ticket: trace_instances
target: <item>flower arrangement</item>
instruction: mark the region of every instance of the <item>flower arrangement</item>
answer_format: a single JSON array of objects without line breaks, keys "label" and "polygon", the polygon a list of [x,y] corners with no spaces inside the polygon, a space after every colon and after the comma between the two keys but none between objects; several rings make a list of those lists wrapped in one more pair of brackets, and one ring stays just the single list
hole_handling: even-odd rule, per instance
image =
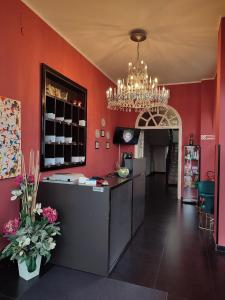
[{"label": "flower arrangement", "polygon": [[7,238],[9,242],[2,252],[0,258],[10,257],[11,260],[17,260],[19,263],[26,262],[28,272],[33,272],[36,268],[36,260],[37,256],[44,256],[48,262],[51,256],[51,251],[56,247],[55,237],[60,234],[59,222],[57,222],[58,215],[56,210],[50,207],[41,208],[41,203],[36,203],[37,193],[40,179],[39,168],[39,153],[36,154],[36,163],[35,160],[35,156],[33,151],[30,152],[29,170],[27,175],[23,155],[22,157],[22,174],[16,178],[17,187],[10,193],[12,194],[11,199],[13,201],[17,199],[21,201],[21,210],[18,218],[11,220],[4,224],[2,230],[3,236]]}]

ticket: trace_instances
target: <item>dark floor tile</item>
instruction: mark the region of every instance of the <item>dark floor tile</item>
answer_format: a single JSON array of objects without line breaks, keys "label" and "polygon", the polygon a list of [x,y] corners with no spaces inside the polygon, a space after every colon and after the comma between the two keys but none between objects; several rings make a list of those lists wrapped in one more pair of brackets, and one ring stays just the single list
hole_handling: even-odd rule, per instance
[{"label": "dark floor tile", "polygon": [[204,284],[201,279],[197,281],[189,277],[187,278],[181,278],[178,276],[173,276],[172,278],[170,277],[163,277],[159,278],[155,287],[157,289],[164,290],[175,297],[180,298],[182,298],[192,300],[198,300],[202,299],[207,300],[217,300],[217,298],[215,298],[215,294],[212,290],[207,284],[208,282]]},{"label": "dark floor tile", "polygon": [[151,288],[154,288],[155,284],[155,272],[147,272],[135,273],[125,274],[124,272],[120,273],[116,271],[114,273],[110,275],[110,278],[127,282],[138,285]]},{"label": "dark floor tile", "polygon": [[[213,237],[209,232],[198,229],[198,213],[196,207],[192,205],[183,205],[177,201],[176,187],[166,187],[164,175],[156,175],[147,178],[146,216],[143,224],[137,232],[134,238],[109,277],[152,288],[155,288],[169,292],[168,300],[225,300],[225,254],[216,253]],[[23,293],[40,279],[37,278],[28,282],[18,278],[17,265],[10,262],[11,263],[0,263],[0,293],[13,298],[17,297]],[[9,298],[2,298],[0,294],[0,300],[9,300]]]},{"label": "dark floor tile", "polygon": [[[17,263],[12,262],[7,260],[4,260],[0,265],[0,292],[7,297],[16,298],[20,296],[35,284],[39,281],[39,277],[37,277],[28,281],[25,280],[19,277]],[[44,275],[52,266],[52,265],[48,264],[50,265],[42,266],[41,270],[40,277]]]},{"label": "dark floor tile", "polygon": [[13,300],[15,298],[10,298],[6,296],[0,294],[0,300]]},{"label": "dark floor tile", "polygon": [[[214,245],[212,236],[209,232],[203,231],[198,229],[198,212],[196,207],[192,205],[182,205],[176,199],[176,188],[172,187],[168,188],[162,185],[164,181],[163,176],[159,175],[147,178],[147,209],[145,221],[127,250],[126,254],[129,255],[129,261],[124,268],[123,263],[116,268],[112,276],[120,278],[122,280],[131,280],[143,285],[152,284],[155,286],[148,286],[164,290],[169,292],[170,296],[169,300],[197,300],[216,300],[224,296],[223,287],[225,284],[224,272],[225,268],[225,262],[224,257],[218,257],[214,250]],[[151,281],[146,280],[145,269],[152,264],[152,268]],[[141,271],[136,273],[136,268]],[[137,268],[137,258],[139,265]],[[128,266],[133,264],[133,268]],[[141,273],[142,266],[144,269]]]},{"label": "dark floor tile", "polygon": [[9,281],[9,283],[5,285],[5,287],[1,289],[2,293],[7,296],[9,297],[16,298],[22,295],[35,284],[38,282],[39,278],[35,278],[28,281],[25,280],[21,278],[16,277],[16,279]]},{"label": "dark floor tile", "polygon": [[134,254],[126,253],[121,259],[120,261],[115,268],[110,276],[112,278],[129,282],[148,287],[153,287],[155,282],[156,276],[160,261],[160,257],[144,256],[139,256]]},{"label": "dark floor tile", "polygon": [[190,300],[187,298],[179,297],[175,297],[170,295],[169,294],[167,300]]},{"label": "dark floor tile", "polygon": [[132,255],[133,254],[141,256],[142,255],[157,256],[161,255],[163,249],[166,242],[166,238],[163,240],[155,238],[155,239],[148,240],[142,239],[136,240],[136,239],[131,243],[130,244],[126,252],[126,254],[129,253]]}]

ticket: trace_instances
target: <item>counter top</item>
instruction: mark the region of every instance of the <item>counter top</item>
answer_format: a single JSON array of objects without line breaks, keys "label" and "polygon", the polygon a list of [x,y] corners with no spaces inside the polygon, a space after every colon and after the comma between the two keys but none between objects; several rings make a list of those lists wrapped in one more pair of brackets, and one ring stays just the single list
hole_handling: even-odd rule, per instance
[{"label": "counter top", "polygon": [[[116,175],[112,177],[105,177],[105,178],[109,183],[108,187],[111,188],[113,188],[125,183],[141,175],[142,174],[137,174],[133,176],[132,175],[127,177],[128,178],[122,178]],[[103,186],[106,187],[108,186]]]},{"label": "counter top", "polygon": [[[100,185],[97,185],[97,187],[108,188],[112,189],[120,185],[124,184],[129,181],[132,180],[137,177],[141,175],[141,173],[139,174],[135,174],[133,177],[132,175],[126,178],[122,178],[116,175],[107,177],[108,176],[103,177],[108,181],[109,185],[104,186]],[[72,186],[81,187],[92,188],[96,186],[87,185],[83,184],[85,185],[75,183],[59,181],[55,181],[43,180],[42,182],[44,183],[59,184]]]}]

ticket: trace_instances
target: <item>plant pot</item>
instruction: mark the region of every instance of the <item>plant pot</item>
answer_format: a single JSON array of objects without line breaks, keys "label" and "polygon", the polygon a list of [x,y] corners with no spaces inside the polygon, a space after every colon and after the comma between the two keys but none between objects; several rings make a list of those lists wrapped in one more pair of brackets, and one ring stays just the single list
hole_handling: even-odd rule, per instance
[{"label": "plant pot", "polygon": [[39,275],[40,271],[41,260],[41,256],[39,254],[36,259],[36,270],[32,272],[28,272],[27,266],[25,261],[22,262],[22,263],[18,261],[19,276],[24,279],[27,280],[29,280]]}]

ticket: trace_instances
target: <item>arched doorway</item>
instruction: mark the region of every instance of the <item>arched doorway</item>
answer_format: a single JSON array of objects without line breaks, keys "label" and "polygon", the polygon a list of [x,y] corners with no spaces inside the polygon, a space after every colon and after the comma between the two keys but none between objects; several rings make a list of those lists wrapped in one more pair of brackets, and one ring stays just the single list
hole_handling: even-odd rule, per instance
[{"label": "arched doorway", "polygon": [[143,157],[144,141],[144,130],[153,129],[157,130],[158,129],[178,129],[179,134],[178,145],[178,183],[177,196],[180,201],[181,197],[181,171],[182,149],[182,122],[179,113],[172,107],[168,105],[164,105],[160,104],[148,110],[143,111],[137,116],[135,127],[143,130],[140,135],[138,146],[137,144],[135,147],[135,157]]}]

